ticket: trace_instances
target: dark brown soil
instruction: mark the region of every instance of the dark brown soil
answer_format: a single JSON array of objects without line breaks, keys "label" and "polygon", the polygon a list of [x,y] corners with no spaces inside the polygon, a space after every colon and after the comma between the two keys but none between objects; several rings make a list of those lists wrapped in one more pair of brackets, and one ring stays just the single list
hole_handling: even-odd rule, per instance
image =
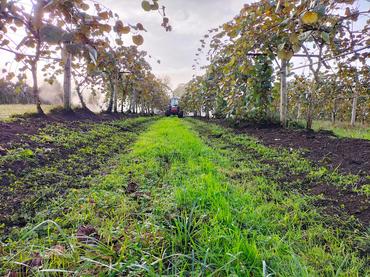
[{"label": "dark brown soil", "polygon": [[[340,221],[350,216],[352,216],[362,223],[363,226],[368,226],[370,221],[370,204],[369,197],[354,191],[351,188],[339,187],[334,184],[319,180],[311,181],[307,181],[307,178],[305,174],[297,174],[299,175],[291,174],[287,169],[280,165],[269,161],[264,161],[267,163],[274,166],[277,170],[283,170],[287,174],[281,179],[277,179],[278,183],[281,184],[281,189],[285,190],[289,190],[293,189],[298,191],[303,194],[316,196],[320,196],[323,198],[314,201],[314,205],[321,208],[325,214],[330,216],[332,219],[336,218]],[[355,185],[359,187],[362,185],[367,183],[365,177],[360,177]],[[269,177],[274,178],[274,175]]]},{"label": "dark brown soil", "polygon": [[322,200],[318,200],[315,204],[323,208],[327,214],[334,216],[335,215],[340,215],[344,210],[348,215],[353,216],[359,220],[364,226],[368,226],[370,219],[370,212],[369,199],[363,195],[359,195],[359,194],[349,190],[341,190],[331,185],[325,184],[317,184],[310,188],[311,189],[307,192],[314,195],[321,195],[325,198]]},{"label": "dark brown soil", "polygon": [[[303,150],[303,156],[316,164],[324,166],[331,170],[337,170],[341,173],[359,175],[360,179],[356,185],[358,187],[369,183],[370,167],[370,141],[366,140],[345,138],[339,138],[329,131],[316,132],[303,130],[285,129],[278,126],[260,126],[242,125],[235,128],[239,132],[246,133],[257,138],[268,146],[290,148]],[[334,184],[318,183],[310,186],[306,193],[313,195],[322,195],[324,199],[315,203],[324,209],[326,213],[332,216],[336,216],[341,215],[344,210],[347,214],[356,218],[366,226],[370,223],[370,206],[368,197],[355,192],[350,189],[339,189]]]},{"label": "dark brown soil", "polygon": [[274,128],[270,129],[262,128],[251,128],[245,127],[240,130],[258,138],[260,140],[267,146],[296,148],[308,150],[304,152],[304,156],[309,159],[327,167],[332,170],[339,169],[341,172],[350,173],[357,175],[370,175],[370,141],[358,139],[348,139],[340,138],[330,135],[330,132],[310,132],[299,130],[289,130],[281,128]]},{"label": "dark brown soil", "polygon": [[[81,188],[86,186],[84,178],[90,176],[101,173],[99,168],[113,155],[125,151],[126,145],[122,144],[112,145],[106,153],[94,152],[103,141],[108,140],[111,135],[104,135],[98,140],[85,143],[73,143],[67,147],[62,144],[47,142],[33,141],[30,136],[38,133],[43,128],[51,124],[57,124],[62,127],[85,133],[92,127],[82,123],[94,123],[105,122],[128,117],[133,117],[137,115],[107,114],[98,115],[80,110],[75,112],[67,113],[58,112],[44,117],[31,117],[17,118],[10,123],[0,122],[0,157],[8,154],[9,150],[21,148],[33,150],[35,157],[31,159],[15,159],[0,165],[0,212],[0,225],[5,224],[5,234],[13,227],[20,227],[26,224],[41,205],[45,204],[55,197],[63,196],[70,188]],[[92,153],[78,155],[80,160],[74,160],[72,168],[69,158],[81,148],[89,146],[93,149]],[[132,132],[120,126],[115,126],[117,132],[122,132],[123,138],[125,137],[125,132]],[[37,149],[44,149],[39,153]],[[19,185],[13,185],[19,181]]]},{"label": "dark brown soil", "polygon": [[56,111],[46,116],[31,115],[14,117],[14,121],[8,123],[0,121],[0,156],[3,152],[7,148],[12,144],[24,142],[24,135],[32,135],[37,133],[39,129],[43,128],[49,124],[58,122],[67,123],[73,128],[74,122],[99,122],[106,121],[128,117],[134,117],[138,115],[109,114],[96,114],[86,110],[81,109],[68,112]]},{"label": "dark brown soil", "polygon": [[343,138],[337,138],[332,132],[328,131],[315,132],[298,129],[286,129],[282,128],[278,125],[271,124],[267,125],[259,125],[243,123],[233,126],[229,123],[218,121],[217,122],[225,126],[234,128],[237,132],[246,133],[260,140],[265,146],[282,147],[304,150],[303,156],[321,165],[325,166],[331,170],[338,170],[341,172],[364,176],[370,174],[370,140]]}]

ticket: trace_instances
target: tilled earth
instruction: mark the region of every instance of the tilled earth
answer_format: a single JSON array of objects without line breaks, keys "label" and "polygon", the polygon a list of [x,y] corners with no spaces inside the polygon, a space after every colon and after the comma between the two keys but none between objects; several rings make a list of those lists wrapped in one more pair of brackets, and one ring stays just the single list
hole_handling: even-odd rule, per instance
[{"label": "tilled earth", "polygon": [[[289,148],[303,150],[303,156],[317,164],[324,166],[333,171],[336,170],[345,174],[352,174],[360,176],[359,181],[353,186],[358,188],[370,184],[370,141],[358,139],[340,138],[335,137],[331,132],[309,132],[302,130],[294,130],[284,129],[277,126],[274,128],[261,128],[249,126],[240,126],[236,131],[246,133],[257,138],[268,146]],[[329,215],[335,215],[341,212],[342,206],[348,214],[356,217],[367,227],[370,222],[370,207],[369,198],[350,189],[340,189],[329,183],[324,182],[313,184],[306,188],[308,193],[315,195],[323,195],[325,199],[317,201],[317,205],[323,207]],[[287,176],[287,182],[292,179]]]},{"label": "tilled earth", "polygon": [[16,120],[9,122],[4,122],[0,121],[0,155],[1,153],[1,148],[6,149],[17,143],[22,143],[26,139],[24,135],[34,135],[41,129],[53,123],[62,123],[67,124],[69,128],[71,127],[78,126],[82,122],[93,122],[97,123],[106,121],[110,121],[127,117],[119,114],[102,114],[98,115],[84,110],[76,110],[76,111],[67,113],[61,112],[54,112],[46,116],[40,116],[34,115],[27,117],[16,117]]},{"label": "tilled earth", "polygon": [[325,166],[332,170],[338,170],[341,172],[365,176],[370,174],[370,140],[343,138],[338,138],[330,131],[324,131],[316,132],[299,129],[285,129],[277,125],[272,124],[264,125],[259,125],[247,123],[240,123],[236,125],[220,120],[210,120],[223,126],[232,128],[238,133],[245,133],[257,138],[267,146],[300,149],[305,157],[315,162]]},{"label": "tilled earth", "polygon": [[305,150],[303,155],[309,159],[325,166],[332,170],[338,170],[345,173],[349,173],[359,175],[368,175],[370,172],[370,141],[366,140],[345,138],[337,138],[330,131],[313,132],[309,132],[302,130],[283,129],[277,126],[266,128],[247,126],[239,126],[237,130],[253,136],[261,140],[266,146],[281,147],[288,147]]},{"label": "tilled earth", "polygon": [[8,123],[0,122],[0,197],[0,228],[1,233],[8,234],[12,227],[20,227],[32,220],[33,215],[55,197],[60,197],[67,193],[70,189],[83,187],[87,185],[93,176],[104,174],[103,170],[107,165],[108,160],[114,155],[128,150],[128,146],[132,143],[138,132],[144,128],[145,123],[153,119],[147,118],[126,124],[123,116],[117,115],[98,115],[80,111],[75,113],[63,114],[59,113],[44,117],[22,118]]}]

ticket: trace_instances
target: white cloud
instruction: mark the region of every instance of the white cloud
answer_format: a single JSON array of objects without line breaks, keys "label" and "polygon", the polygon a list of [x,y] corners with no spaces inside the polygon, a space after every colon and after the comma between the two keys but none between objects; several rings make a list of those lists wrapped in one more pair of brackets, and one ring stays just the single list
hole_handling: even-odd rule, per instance
[{"label": "white cloud", "polygon": [[[175,88],[179,83],[183,83],[189,81],[193,74],[192,67],[197,49],[200,45],[199,41],[208,30],[217,27],[227,21],[232,19],[240,10],[245,2],[250,0],[160,0],[160,4],[166,6],[168,16],[173,27],[173,32],[166,32],[161,26],[161,16],[156,12],[145,12],[141,7],[141,0],[97,0],[102,4],[116,13],[126,22],[131,24],[142,23],[149,32],[143,34],[146,42],[140,48],[148,52],[153,57],[150,60],[154,73],[160,76],[169,76],[172,82],[172,87]],[[4,67],[6,61],[13,62],[13,55],[6,53],[0,52],[1,57],[0,68]],[[17,64],[12,63],[8,69],[13,70],[17,70]],[[131,39],[128,35],[124,42],[131,43]],[[156,63],[158,59],[161,60],[161,64]],[[23,4],[28,1],[24,0]]]},{"label": "white cloud", "polygon": [[[147,13],[141,9],[141,0],[123,0],[119,1],[107,0],[102,0],[102,3],[116,12],[126,21],[133,24],[141,21],[149,32],[144,34],[145,42],[141,48],[147,51],[154,57],[151,63],[153,67],[154,73],[161,76],[166,75],[171,78],[173,87],[190,80],[193,74],[192,67],[195,56],[196,50],[200,45],[199,41],[202,37],[209,29],[217,27],[237,15],[245,2],[245,0],[161,0],[160,3],[166,6],[168,16],[173,27],[173,31],[166,33],[164,29],[160,26],[161,20],[160,16],[156,13]],[[161,60],[161,64],[156,63],[157,58]]]}]

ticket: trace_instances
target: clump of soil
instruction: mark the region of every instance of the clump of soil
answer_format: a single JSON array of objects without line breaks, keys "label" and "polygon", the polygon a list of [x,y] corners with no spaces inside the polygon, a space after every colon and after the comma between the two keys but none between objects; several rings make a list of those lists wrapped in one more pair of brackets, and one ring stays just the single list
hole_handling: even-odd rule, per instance
[{"label": "clump of soil", "polygon": [[126,194],[132,194],[137,192],[139,188],[139,185],[133,182],[132,182],[130,183],[129,183],[126,189]]},{"label": "clump of soil", "polygon": [[94,227],[90,225],[85,225],[87,226],[80,226],[77,231],[76,236],[77,240],[81,243],[86,244],[96,244],[96,242],[100,240],[100,237],[95,227]]}]

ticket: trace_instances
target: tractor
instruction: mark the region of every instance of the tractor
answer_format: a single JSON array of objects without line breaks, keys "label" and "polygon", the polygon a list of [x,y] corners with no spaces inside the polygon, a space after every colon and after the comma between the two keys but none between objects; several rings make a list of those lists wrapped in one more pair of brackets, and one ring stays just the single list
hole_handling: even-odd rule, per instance
[{"label": "tractor", "polygon": [[175,97],[173,97],[172,99],[171,97],[170,103],[165,113],[166,116],[176,115],[180,118],[183,118],[184,114],[180,106],[179,105],[179,98]]}]

